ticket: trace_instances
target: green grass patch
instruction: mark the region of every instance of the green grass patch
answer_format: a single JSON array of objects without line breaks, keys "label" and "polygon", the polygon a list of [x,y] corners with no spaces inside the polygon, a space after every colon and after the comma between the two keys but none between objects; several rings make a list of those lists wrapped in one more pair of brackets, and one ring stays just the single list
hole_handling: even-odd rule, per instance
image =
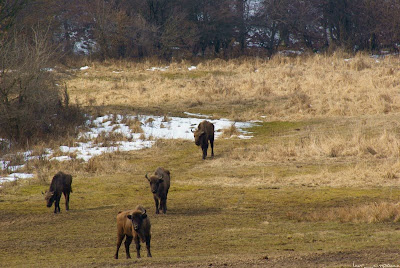
[{"label": "green grass patch", "polygon": [[[294,188],[268,189],[204,186],[172,184],[168,204],[168,214],[155,216],[153,200],[148,186],[144,180],[136,179],[131,180],[124,175],[115,176],[86,178],[78,177],[74,181],[76,190],[71,196],[71,210],[67,213],[63,208],[63,198],[61,204],[62,210],[61,214],[55,215],[47,208],[40,195],[28,194],[36,191],[37,186],[25,186],[13,195],[1,196],[4,201],[0,203],[0,249],[3,253],[0,259],[1,264],[11,266],[21,266],[28,258],[30,263],[45,267],[53,265],[55,261],[63,263],[68,260],[69,266],[94,266],[103,265],[110,266],[132,263],[143,265],[172,265],[186,261],[194,263],[221,258],[227,254],[260,258],[265,255],[284,255],[288,253],[307,254],[336,251],[359,250],[374,247],[391,247],[400,237],[399,233],[394,231],[392,224],[341,223],[336,221],[306,223],[287,219],[287,213],[295,211],[306,211],[333,206],[348,204],[361,204],[367,201],[387,199],[390,190],[394,197],[400,194],[400,189],[391,190],[386,188],[368,189],[336,188],[311,189],[306,187]],[[152,249],[154,258],[148,259],[124,261],[124,247],[120,252],[121,260],[113,260],[116,238],[115,216],[119,210],[131,208],[139,203],[143,204],[147,209],[152,225],[153,238]],[[234,263],[240,260],[233,258]],[[116,181],[120,184],[117,188]]]}]

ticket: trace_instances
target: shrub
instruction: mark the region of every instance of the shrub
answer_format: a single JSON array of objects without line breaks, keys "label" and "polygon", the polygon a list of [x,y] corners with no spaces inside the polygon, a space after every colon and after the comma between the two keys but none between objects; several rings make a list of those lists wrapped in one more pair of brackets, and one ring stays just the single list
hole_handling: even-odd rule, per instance
[{"label": "shrub", "polygon": [[69,98],[66,87],[62,88],[57,85],[54,73],[47,68],[50,61],[55,55],[54,50],[50,47],[45,34],[33,31],[32,39],[15,35],[12,39],[0,40],[0,138],[8,139],[14,145],[22,145],[66,134],[71,131],[75,130],[75,126],[82,123],[84,118],[78,106],[71,106],[69,103]]}]

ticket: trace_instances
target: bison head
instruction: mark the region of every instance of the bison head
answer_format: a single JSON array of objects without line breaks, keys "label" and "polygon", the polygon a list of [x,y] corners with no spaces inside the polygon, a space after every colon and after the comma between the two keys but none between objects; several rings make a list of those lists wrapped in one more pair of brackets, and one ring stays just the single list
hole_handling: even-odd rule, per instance
[{"label": "bison head", "polygon": [[154,175],[149,178],[147,174],[145,176],[150,183],[151,192],[153,193],[157,193],[160,183],[164,182],[163,181],[163,177],[162,175],[160,176]]},{"label": "bison head", "polygon": [[195,144],[198,146],[202,145],[201,144],[201,140],[203,135],[205,135],[205,132],[201,130],[197,130],[193,132],[195,141]]},{"label": "bison head", "polygon": [[140,228],[144,219],[147,217],[146,210],[144,211],[136,211],[131,214],[127,215],[128,219],[130,219],[132,222],[133,227],[135,231],[138,231]]},{"label": "bison head", "polygon": [[47,207],[51,207],[54,201],[55,201],[54,192],[55,191],[47,191],[43,194],[45,195],[45,199],[47,204]]}]

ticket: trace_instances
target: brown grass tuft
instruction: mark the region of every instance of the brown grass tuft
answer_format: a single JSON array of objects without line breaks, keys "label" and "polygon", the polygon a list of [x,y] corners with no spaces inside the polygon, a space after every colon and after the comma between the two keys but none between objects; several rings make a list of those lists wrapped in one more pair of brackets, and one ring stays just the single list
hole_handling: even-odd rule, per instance
[{"label": "brown grass tuft", "polygon": [[311,212],[288,212],[287,217],[292,220],[316,222],[321,221],[329,221],[350,222],[361,223],[359,222],[370,223],[395,222],[400,222],[400,203],[386,202],[383,201],[378,203],[373,203],[361,205],[346,206],[342,207],[338,207],[327,209],[323,209]]},{"label": "brown grass tuft", "polygon": [[240,135],[240,132],[235,125],[235,123],[232,123],[230,127],[223,129],[222,128],[222,133],[221,137],[224,138],[231,138],[229,137]]},{"label": "brown grass tuft", "polygon": [[135,133],[142,133],[144,132],[141,126],[142,126],[142,124],[138,117],[133,118],[135,119],[130,119],[130,118],[122,122],[127,125],[128,125],[132,132]]},{"label": "brown grass tuft", "polygon": [[[386,57],[379,60],[360,54],[352,58],[344,53],[336,53],[331,56],[317,55],[292,58],[276,55],[271,60],[251,59],[232,60],[224,61],[220,60],[206,61],[198,64],[196,71],[189,71],[185,62],[174,64],[164,72],[153,72],[145,70],[152,67],[150,62],[130,63],[130,68],[112,62],[110,66],[96,64],[84,73],[78,73],[76,78],[66,81],[72,99],[84,105],[90,106],[102,104],[106,106],[133,107],[146,110],[153,109],[166,113],[172,110],[184,111],[194,108],[211,109],[215,112],[224,114],[226,106],[229,106],[246,110],[245,119],[259,119],[259,115],[266,115],[272,120],[312,118],[316,116],[323,116],[327,117],[369,115],[380,113],[392,114],[400,111],[400,97],[397,93],[400,80],[398,73],[398,59],[394,57]],[[116,69],[123,69],[122,74],[111,73]],[[122,79],[124,83],[115,83]]]}]

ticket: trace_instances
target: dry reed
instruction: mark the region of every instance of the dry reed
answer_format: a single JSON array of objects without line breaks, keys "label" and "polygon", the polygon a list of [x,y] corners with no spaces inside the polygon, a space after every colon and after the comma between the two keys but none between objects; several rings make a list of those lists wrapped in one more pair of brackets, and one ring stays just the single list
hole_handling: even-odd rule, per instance
[{"label": "dry reed", "polygon": [[340,207],[336,207],[328,209],[323,209],[316,211],[303,213],[297,212],[290,212],[286,214],[289,219],[300,221],[308,221],[312,222],[323,221],[355,222],[358,223],[363,222],[367,223],[390,222],[400,222],[400,203],[386,202],[382,201],[382,202]]},{"label": "dry reed", "polygon": [[[162,71],[147,71],[152,65],[148,63],[113,63],[109,66],[94,64],[92,68],[77,74],[77,78],[66,81],[70,90],[71,100],[76,100],[86,105],[93,105],[90,100],[95,100],[96,104],[127,106],[144,109],[159,107],[167,109],[172,108],[183,110],[199,106],[218,104],[220,108],[226,105],[246,105],[247,119],[254,119],[266,114],[271,120],[280,120],[310,118],[317,116],[352,116],[399,112],[400,97],[397,93],[400,86],[400,71],[398,67],[399,57],[372,58],[366,55],[357,55],[352,58],[345,58],[340,52],[331,56],[318,55],[293,58],[277,56],[270,60],[252,59],[222,61],[218,60],[208,61],[198,64],[197,69],[191,72],[186,68],[191,65],[185,62],[171,64],[169,69]],[[114,69],[124,70],[113,74]]]}]

